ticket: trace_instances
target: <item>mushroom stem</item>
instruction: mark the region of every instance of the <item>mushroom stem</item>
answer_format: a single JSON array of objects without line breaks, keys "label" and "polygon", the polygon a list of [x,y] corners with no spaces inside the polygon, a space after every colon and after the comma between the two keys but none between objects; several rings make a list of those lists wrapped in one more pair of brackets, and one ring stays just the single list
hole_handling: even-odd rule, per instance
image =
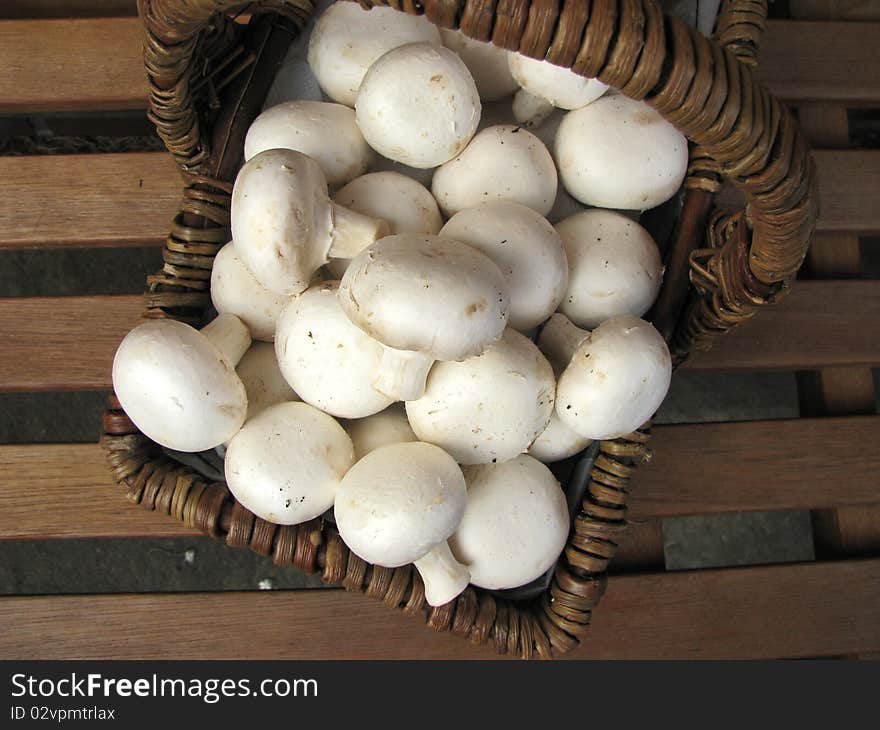
[{"label": "mushroom stem", "polygon": [[539,336],[537,344],[540,350],[550,362],[557,377],[567,367],[578,348],[590,335],[589,331],[578,327],[574,324],[564,314],[555,313],[545,324]]},{"label": "mushroom stem", "polygon": [[424,582],[425,596],[427,603],[432,606],[438,606],[446,604],[460,594],[466,587],[470,579],[470,574],[467,568],[456,560],[447,542],[443,541],[414,563]]},{"label": "mushroom stem", "polygon": [[384,220],[371,217],[331,202],[333,222],[332,242],[328,254],[330,258],[353,258],[365,248],[377,240],[390,234],[389,224]]},{"label": "mushroom stem", "polygon": [[389,397],[404,401],[416,400],[424,395],[428,373],[434,362],[433,358],[423,353],[409,350],[402,350],[384,346],[382,358],[372,384],[373,388],[379,392]]},{"label": "mushroom stem", "polygon": [[204,327],[200,331],[214,346],[218,348],[230,365],[235,368],[251,344],[252,340],[249,330],[237,316],[229,313],[222,313]]},{"label": "mushroom stem", "polygon": [[529,128],[538,128],[548,119],[555,109],[554,105],[548,100],[533,94],[522,87],[514,97],[512,109],[514,118],[521,124]]}]

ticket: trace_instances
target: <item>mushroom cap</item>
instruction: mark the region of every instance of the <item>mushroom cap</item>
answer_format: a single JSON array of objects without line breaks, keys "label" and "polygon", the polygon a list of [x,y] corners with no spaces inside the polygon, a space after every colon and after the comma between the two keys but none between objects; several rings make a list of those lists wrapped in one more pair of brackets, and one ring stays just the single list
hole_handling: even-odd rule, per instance
[{"label": "mushroom cap", "polygon": [[562,238],[569,264],[569,276],[568,287],[559,309],[577,325],[592,329],[608,318],[621,314],[643,315],[650,308],[657,296],[662,282],[663,266],[657,246],[650,234],[638,223],[615,211],[592,209],[575,214],[558,223],[556,229]]},{"label": "mushroom cap", "polygon": [[588,205],[609,208],[643,210],[659,205],[673,196],[680,187],[686,174],[688,162],[688,145],[685,137],[646,103],[635,101],[619,94],[604,97],[587,106],[567,114],[560,125],[555,142],[555,156],[563,185],[573,197]]},{"label": "mushroom cap", "polygon": [[375,390],[371,385],[382,357],[382,346],[349,321],[342,309],[337,294],[339,282],[325,282],[309,289],[290,301],[283,311],[279,320],[275,344],[280,369],[287,381],[304,401],[338,418],[359,418],[374,414],[386,408],[394,400]]},{"label": "mushroom cap", "polygon": [[516,331],[507,329],[500,341],[490,347],[480,356],[460,362],[436,362],[429,374],[424,397],[406,403],[407,414],[412,428],[420,440],[436,444],[446,450],[461,464],[476,464],[507,461],[524,452],[534,440],[547,426],[553,409],[555,385],[552,368],[533,342]]},{"label": "mushroom cap", "polygon": [[281,402],[299,401],[300,399],[283,377],[278,364],[273,343],[265,342],[254,342],[239,362],[236,371],[246,390],[248,403],[246,420],[250,420],[268,407]]},{"label": "mushroom cap", "polygon": [[435,445],[417,442],[387,445],[372,451],[357,462],[344,477],[337,493],[334,508],[334,516],[340,535],[347,546],[357,555],[368,562],[385,567],[398,567],[418,560],[448,538],[457,528],[465,509],[466,487],[461,470],[452,457]]},{"label": "mushroom cap", "polygon": [[579,347],[557,383],[556,411],[563,423],[583,437],[595,440],[616,438],[633,432],[649,420],[660,406],[669,388],[672,370],[670,354],[664,340],[652,325],[632,315],[620,315],[602,322]]},{"label": "mushroom cap", "polygon": [[246,423],[228,444],[225,459],[225,471],[227,484],[234,497],[245,507],[261,518],[277,524],[299,524],[321,515],[332,506],[341,479],[354,462],[353,446],[346,432],[332,417],[305,403],[287,402],[271,406]]},{"label": "mushroom cap", "polygon": [[235,372],[234,366],[209,339],[191,326],[169,319],[144,322],[129,332],[118,347],[113,363],[112,376],[114,390],[126,414],[146,436],[161,445],[178,451],[195,452],[211,449],[229,440],[243,425],[247,410],[247,398],[244,386]]},{"label": "mushroom cap", "polygon": [[234,314],[242,320],[255,339],[271,342],[274,338],[277,319],[288,297],[266,288],[258,281],[239,258],[231,241],[221,248],[214,259],[211,275],[210,294],[213,305],[218,312]]},{"label": "mushroom cap", "polygon": [[375,7],[368,11],[353,3],[340,2],[331,5],[318,19],[310,38],[308,52],[308,62],[323,91],[335,101],[350,107],[354,107],[358,90],[368,69],[383,55],[397,46],[418,42],[440,44],[440,36],[436,26],[423,17],[405,14],[388,7]]},{"label": "mushroom cap", "polygon": [[556,167],[548,150],[538,138],[523,128],[513,125],[496,125],[480,131],[460,154],[436,170],[432,183],[432,193],[446,216],[451,216],[459,211],[489,200],[507,200],[523,204],[546,217],[555,202],[558,182]]},{"label": "mushroom cap", "polygon": [[437,204],[431,193],[417,181],[397,172],[386,171],[366,174],[351,181],[334,195],[334,202],[347,208],[371,217],[387,220],[391,234],[407,233],[435,235],[440,231],[443,221]]},{"label": "mushroom cap", "polygon": [[544,463],[552,463],[569,458],[581,452],[591,444],[592,440],[581,436],[572,430],[562,422],[554,409],[547,427],[535,440],[528,449],[527,454]]},{"label": "mushroom cap", "polygon": [[519,87],[510,70],[507,57],[507,51],[491,43],[474,40],[460,31],[441,28],[440,35],[444,46],[457,53],[472,74],[481,99],[485,101],[497,101],[512,95]]},{"label": "mushroom cap", "polygon": [[403,404],[395,403],[379,413],[360,419],[349,420],[342,424],[351,439],[354,446],[356,460],[360,460],[363,456],[383,446],[391,444],[418,441],[417,437],[410,427]]},{"label": "mushroom cap", "polygon": [[521,332],[532,329],[548,318],[558,307],[565,293],[568,282],[568,264],[560,236],[547,220],[530,208],[517,203],[499,200],[485,202],[457,213],[448,221],[441,231],[442,236],[461,241],[481,251],[493,261],[504,274],[510,297],[509,326]]},{"label": "mushroom cap", "polygon": [[546,466],[527,454],[503,463],[464,467],[463,472],[468,486],[467,505],[458,529],[450,539],[450,546],[456,558],[470,570],[472,584],[489,589],[505,589],[521,586],[539,577],[554,565],[565,545],[570,527],[566,498],[557,480]]},{"label": "mushroom cap", "polygon": [[424,42],[397,47],[385,54],[371,66],[361,85],[355,106],[358,124],[367,142],[383,156],[416,168],[431,168],[448,161],[464,149],[477,130],[481,113],[481,104],[475,83],[463,61],[451,50]]},{"label": "mushroom cap", "polygon": [[503,274],[489,258],[472,247],[452,239],[404,234],[383,238],[370,246],[353,259],[340,284],[339,295],[342,308],[353,323],[384,344],[392,348],[421,352],[442,360],[460,360],[479,354],[500,337],[508,320],[509,300]]},{"label": "mushroom cap", "polygon": [[247,268],[264,287],[281,294],[292,295],[306,289],[314,272],[328,260],[328,253],[332,242],[333,222],[326,181],[318,164],[308,156],[293,150],[275,149],[262,152],[245,163],[235,180],[231,206],[231,224],[236,253]]},{"label": "mushroom cap", "polygon": [[552,64],[548,61],[536,60],[518,53],[511,53],[507,56],[511,73],[520,86],[533,95],[545,99],[558,108],[569,110],[577,109],[589,104],[603,95],[609,87],[594,78],[586,78],[566,68]]},{"label": "mushroom cap", "polygon": [[341,104],[304,100],[283,102],[261,113],[249,127],[246,137],[244,151],[246,161],[262,151],[279,148],[296,150],[312,158],[319,164],[329,184],[335,186],[344,184],[365,173],[374,154],[364,139],[357,125],[354,110]]}]

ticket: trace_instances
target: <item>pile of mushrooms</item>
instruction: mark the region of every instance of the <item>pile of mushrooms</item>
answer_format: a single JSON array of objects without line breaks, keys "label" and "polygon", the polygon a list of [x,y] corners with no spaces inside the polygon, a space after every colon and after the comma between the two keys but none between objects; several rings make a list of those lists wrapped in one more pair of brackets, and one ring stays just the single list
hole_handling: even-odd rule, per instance
[{"label": "pile of mushrooms", "polygon": [[[381,7],[368,11],[348,2],[333,4],[319,17],[308,42],[307,63],[323,98],[295,99],[282,87],[269,96],[287,100],[263,110],[249,129],[232,195],[231,240],[215,257],[209,293],[217,314],[199,330],[171,319],[149,321],[133,329],[120,344],[113,365],[114,390],[128,416],[145,435],[170,450],[189,453],[216,449],[224,456],[226,482],[232,495],[255,515],[278,524],[296,524],[332,512],[340,537],[357,556],[382,567],[415,564],[431,606],[452,601],[469,583],[488,589],[509,589],[529,583],[553,566],[567,541],[570,519],[562,487],[546,464],[575,456],[594,440],[626,436],[652,418],[670,388],[671,360],[663,337],[645,320],[662,284],[663,266],[656,243],[638,221],[638,212],[666,201],[680,189],[687,163],[687,141],[644,103],[629,100],[593,79],[431,26],[428,21]],[[554,217],[561,197],[576,202],[575,212]]]}]

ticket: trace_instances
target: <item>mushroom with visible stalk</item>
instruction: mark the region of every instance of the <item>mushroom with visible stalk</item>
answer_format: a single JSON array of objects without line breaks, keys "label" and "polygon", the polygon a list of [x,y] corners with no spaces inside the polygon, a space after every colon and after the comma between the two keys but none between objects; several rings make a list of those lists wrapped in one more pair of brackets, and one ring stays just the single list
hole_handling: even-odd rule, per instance
[{"label": "mushroom with visible stalk", "polygon": [[354,447],[356,460],[381,447],[391,444],[418,441],[417,437],[410,427],[403,404],[395,403],[379,413],[363,418],[347,421],[342,424],[352,440]]},{"label": "mushroom with visible stalk", "polygon": [[344,430],[332,417],[305,403],[287,402],[271,406],[246,423],[228,444],[225,457],[225,473],[228,487],[237,500],[258,517],[273,523],[286,525],[302,523],[323,514],[332,506],[341,479],[354,463],[354,453],[351,441]]},{"label": "mushroom with visible stalk", "polygon": [[[436,235],[444,224],[436,202],[430,192],[418,182],[398,172],[384,171],[367,174],[353,180],[338,191],[333,198],[335,203],[356,212],[387,221],[390,234],[410,233]],[[331,259],[327,268],[340,279],[349,263],[349,259]]]},{"label": "mushroom with visible stalk", "polygon": [[234,314],[244,322],[254,339],[270,342],[274,339],[277,320],[281,310],[287,301],[288,297],[266,288],[255,278],[237,255],[233,242],[228,242],[215,256],[211,273],[210,294],[213,305],[219,313]]},{"label": "mushroom with visible stalk", "polygon": [[460,31],[441,28],[440,33],[443,45],[458,54],[474,78],[480,97],[484,101],[497,101],[512,95],[519,87],[510,70],[507,51],[490,43],[472,39]]},{"label": "mushroom with visible stalk", "polygon": [[385,409],[394,399],[375,390],[371,385],[383,356],[382,346],[349,321],[342,310],[337,294],[338,282],[325,282],[309,289],[291,300],[281,314],[276,335],[275,349],[281,371],[289,384],[303,400],[333,416],[341,418],[359,418],[371,415]]},{"label": "mushroom with visible stalk", "polygon": [[353,323],[386,346],[374,386],[381,392],[400,400],[414,400],[424,392],[425,380],[434,360],[462,360],[479,354],[500,338],[508,321],[509,299],[503,274],[489,258],[475,249],[455,240],[437,237],[403,234],[384,238],[363,251],[351,262],[340,284],[339,297],[343,310]]},{"label": "mushroom with visible stalk", "polygon": [[437,27],[423,17],[405,14],[388,7],[375,7],[368,11],[351,2],[338,2],[333,4],[319,17],[309,40],[308,62],[323,91],[333,100],[350,107],[354,107],[358,91],[369,68],[388,51],[406,44],[422,42],[438,45],[442,42]]},{"label": "mushroom with visible stalk", "polygon": [[437,169],[432,180],[432,192],[445,215],[449,217],[460,211],[490,200],[506,200],[523,204],[545,217],[554,205],[558,184],[556,167],[548,150],[537,137],[524,129],[513,125],[497,125],[481,130],[462,153]]},{"label": "mushroom with visible stalk", "polygon": [[470,570],[470,583],[483,588],[496,590],[520,587],[538,578],[554,565],[565,545],[570,529],[569,514],[565,496],[557,480],[546,466],[527,454],[504,463],[466,466],[462,469],[467,485],[467,505],[460,525],[449,541],[453,555]]},{"label": "mushroom with visible stalk", "polygon": [[481,251],[495,263],[505,276],[510,297],[509,326],[521,332],[527,332],[546,320],[559,306],[568,285],[568,264],[560,236],[545,218],[526,206],[508,201],[489,201],[456,213],[442,229],[440,235],[463,242]]},{"label": "mushroom with visible stalk", "polygon": [[267,408],[278,403],[297,401],[301,400],[284,378],[277,361],[274,344],[266,342],[254,342],[239,362],[236,371],[246,390],[248,401],[246,423]]},{"label": "mushroom with visible stalk", "polygon": [[351,258],[368,245],[387,234],[387,222],[357,213],[331,202],[328,196],[326,180],[318,164],[308,156],[293,150],[275,149],[262,152],[245,163],[235,181],[232,197],[231,223],[236,252],[246,267],[263,286],[279,294],[294,295],[306,289],[314,273],[332,257]]},{"label": "mushroom with visible stalk", "polygon": [[197,452],[211,449],[229,440],[241,427],[245,420],[248,403],[245,389],[234,368],[251,343],[250,333],[240,319],[230,314],[221,314],[200,331],[186,324],[169,319],[149,321],[137,326],[124,337],[115,354],[112,370],[113,388],[125,413],[143,434],[162,446],[182,452]]},{"label": "mushroom with visible stalk", "polygon": [[353,109],[339,104],[305,100],[296,100],[276,105],[261,113],[250,126],[246,135],[244,153],[246,161],[263,151],[280,148],[295,150],[309,156],[319,164],[329,184],[333,186],[343,185],[366,172],[374,154],[359,130]]},{"label": "mushroom with visible stalk", "polygon": [[632,433],[649,420],[660,406],[670,386],[672,369],[670,353],[664,340],[652,325],[632,315],[621,315],[608,319],[590,333],[577,327],[562,314],[556,314],[545,324],[538,341],[541,350],[563,371],[557,382],[556,412],[562,422],[582,437],[597,440],[613,439]]},{"label": "mushroom with visible stalk", "polygon": [[591,209],[573,215],[557,224],[556,229],[562,238],[569,265],[568,287],[558,309],[577,325],[592,329],[608,318],[621,314],[631,314],[639,317],[649,310],[660,289],[664,269],[657,246],[650,234],[638,223],[615,211]]},{"label": "mushroom with visible stalk", "polygon": [[587,106],[567,114],[560,125],[555,141],[555,155],[562,184],[570,194],[583,203],[591,206],[642,211],[659,205],[673,196],[679,189],[687,172],[688,146],[686,138],[649,105],[618,94],[605,97]]},{"label": "mushroom with visible stalk", "polygon": [[607,91],[608,86],[593,78],[586,78],[567,68],[555,65],[547,61],[533,59],[518,53],[509,53],[508,58],[510,70],[514,78],[522,88],[517,94],[514,100],[513,112],[516,120],[528,126],[539,126],[552,112],[554,108],[569,110],[579,109],[598,99]]},{"label": "mushroom with visible stalk", "polygon": [[454,52],[441,46],[418,43],[402,46],[388,52],[372,65],[362,82],[355,105],[358,125],[369,145],[385,157],[416,168],[432,168],[447,162],[464,149],[477,130],[481,114],[481,104],[475,83],[466,66]]},{"label": "mushroom with visible stalk", "polygon": [[370,452],[353,466],[341,481],[334,505],[334,517],[342,540],[360,558],[375,565],[393,568],[413,563],[423,579],[426,601],[433,606],[446,604],[462,592],[469,582],[469,572],[453,556],[446,541],[458,526],[465,510],[466,486],[462,471],[453,458],[438,447],[430,444],[413,442],[387,445]]},{"label": "mushroom with visible stalk", "polygon": [[425,393],[420,399],[407,402],[406,408],[411,427],[421,441],[433,443],[443,448],[462,464],[477,464],[507,461],[526,451],[535,438],[546,428],[553,410],[555,383],[551,366],[532,341],[515,331],[508,328],[499,342],[489,347],[482,355],[460,362],[437,362],[428,377]]}]

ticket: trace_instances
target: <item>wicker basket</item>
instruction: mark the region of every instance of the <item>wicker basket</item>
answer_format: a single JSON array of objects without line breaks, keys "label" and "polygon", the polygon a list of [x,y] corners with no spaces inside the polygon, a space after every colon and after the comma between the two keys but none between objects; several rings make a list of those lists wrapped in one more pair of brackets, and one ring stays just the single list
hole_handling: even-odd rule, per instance
[{"label": "wicker basket", "polygon": [[[664,17],[654,0],[362,0],[363,6],[386,4],[410,13],[423,13],[434,23],[536,58],[544,58],[620,89],[625,95],[648,102],[694,143],[683,210],[665,255],[668,274],[651,318],[671,344],[676,362],[785,293],[804,256],[816,215],[815,177],[806,145],[789,111],[757,83],[753,69],[757,44],[766,14],[766,0],[725,0],[713,43],[675,18]],[[413,566],[391,569],[368,565],[348,550],[331,524],[318,519],[296,526],[278,526],[256,517],[235,501],[223,483],[213,483],[169,457],[137,430],[112,397],[104,418],[104,445],[113,473],[131,501],[172,516],[208,534],[309,572],[320,571],[324,581],[383,600],[388,606],[425,617],[428,625],[520,657],[554,657],[576,647],[606,586],[605,571],[625,530],[628,482],[637,466],[648,459],[649,425],[625,437],[601,443],[565,549],[548,588],[538,599],[514,602],[471,587],[449,604],[431,609],[425,602],[422,584]],[[151,117],[185,177],[184,199],[164,248],[164,269],[148,278],[145,318],[174,318],[198,325],[210,304],[209,285],[213,256],[228,241],[231,186],[241,161],[244,136],[291,41],[311,12],[309,0],[244,3],[230,0],[139,0],[139,12],[146,28],[145,61],[151,86]],[[728,214],[710,212],[713,194],[725,176],[747,196],[747,210]],[[251,15],[248,25],[233,16],[244,9]]]}]

